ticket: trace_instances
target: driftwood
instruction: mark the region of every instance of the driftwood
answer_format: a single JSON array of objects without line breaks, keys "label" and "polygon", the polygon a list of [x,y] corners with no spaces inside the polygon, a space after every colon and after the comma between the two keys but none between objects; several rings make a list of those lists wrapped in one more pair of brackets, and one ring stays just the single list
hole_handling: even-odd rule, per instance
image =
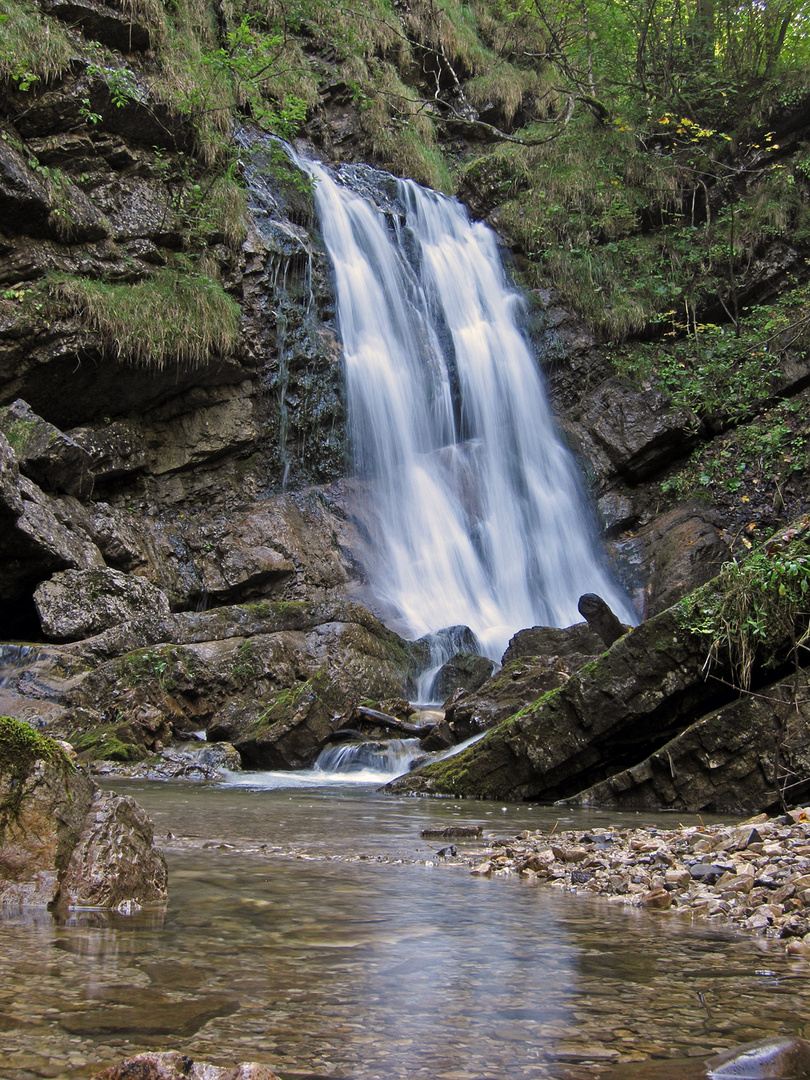
[{"label": "driftwood", "polygon": [[372,723],[382,728],[397,731],[407,735],[422,738],[428,734],[437,724],[414,725],[379,711],[363,706],[356,706],[347,719],[355,721],[362,720]]},{"label": "driftwood", "polygon": [[621,622],[603,599],[596,594],[586,593],[581,596],[578,602],[578,610],[585,619],[590,627],[608,648],[630,629]]},{"label": "driftwood", "polygon": [[479,825],[475,826],[461,826],[456,825],[442,828],[426,829],[421,831],[422,838],[437,838],[441,839],[456,838],[476,839],[481,837],[483,832],[483,826]]}]

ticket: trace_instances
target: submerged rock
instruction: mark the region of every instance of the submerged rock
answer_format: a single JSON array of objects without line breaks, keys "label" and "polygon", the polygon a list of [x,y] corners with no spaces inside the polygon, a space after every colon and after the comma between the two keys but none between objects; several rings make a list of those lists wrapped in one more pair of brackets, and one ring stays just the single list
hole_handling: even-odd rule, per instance
[{"label": "submerged rock", "polygon": [[195,1062],[187,1056],[178,1052],[143,1053],[95,1074],[92,1080],[280,1080],[268,1066],[254,1062],[242,1062],[237,1065],[220,1067],[201,1062]]},{"label": "submerged rock", "polygon": [[607,1080],[668,1080],[808,1080],[810,1076],[810,1043],[806,1039],[785,1037],[769,1039],[732,1048],[705,1059],[684,1059],[627,1063],[612,1068],[603,1074]]}]

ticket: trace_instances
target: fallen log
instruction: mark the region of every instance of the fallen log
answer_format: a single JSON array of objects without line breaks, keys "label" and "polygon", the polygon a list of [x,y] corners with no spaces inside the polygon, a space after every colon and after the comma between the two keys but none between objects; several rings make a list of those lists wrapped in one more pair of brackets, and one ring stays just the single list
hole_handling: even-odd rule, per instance
[{"label": "fallen log", "polygon": [[347,719],[351,721],[364,720],[385,729],[398,731],[406,735],[422,738],[428,734],[437,726],[436,723],[419,725],[412,724],[374,709],[363,706],[356,706]]}]

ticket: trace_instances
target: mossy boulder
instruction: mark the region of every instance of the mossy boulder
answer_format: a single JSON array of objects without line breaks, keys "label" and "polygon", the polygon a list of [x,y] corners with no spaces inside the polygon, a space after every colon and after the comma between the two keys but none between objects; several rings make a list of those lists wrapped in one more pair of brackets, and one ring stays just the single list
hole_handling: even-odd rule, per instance
[{"label": "mossy boulder", "polygon": [[22,907],[115,907],[128,900],[137,904],[166,899],[166,867],[161,853],[154,847],[151,820],[132,799],[101,791],[83,771],[74,765],[68,748],[21,721],[0,716],[0,904]]}]

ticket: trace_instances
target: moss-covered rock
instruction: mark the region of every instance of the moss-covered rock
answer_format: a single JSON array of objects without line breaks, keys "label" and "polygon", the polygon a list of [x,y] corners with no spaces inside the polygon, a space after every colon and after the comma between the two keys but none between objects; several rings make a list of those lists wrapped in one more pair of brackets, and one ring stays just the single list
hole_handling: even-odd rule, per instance
[{"label": "moss-covered rock", "polygon": [[11,717],[0,717],[0,904],[28,907],[79,906],[114,907],[126,900],[141,903],[166,899],[166,869],[162,854],[154,847],[151,823],[144,811],[131,799],[100,791],[83,771],[75,767],[61,744]]}]

